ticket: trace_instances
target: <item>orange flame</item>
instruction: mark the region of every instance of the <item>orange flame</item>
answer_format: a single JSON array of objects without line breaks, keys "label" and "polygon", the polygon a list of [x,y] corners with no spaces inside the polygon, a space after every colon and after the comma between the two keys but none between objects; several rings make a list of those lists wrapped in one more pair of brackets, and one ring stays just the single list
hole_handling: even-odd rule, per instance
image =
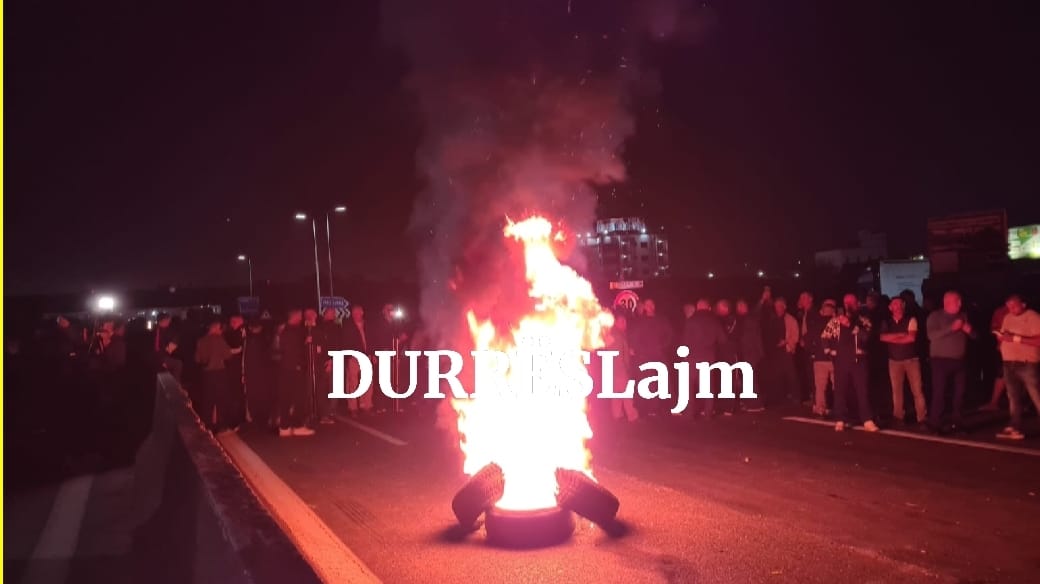
[{"label": "orange flame", "polygon": [[531,388],[530,392],[516,394],[481,389],[468,399],[454,399],[453,405],[457,413],[461,449],[465,458],[464,471],[471,476],[492,461],[501,467],[505,476],[505,493],[497,505],[502,509],[524,510],[556,507],[557,485],[554,472],[559,468],[582,471],[592,479],[591,458],[586,442],[593,436],[586,413],[586,398],[575,387],[592,381],[578,351],[602,348],[604,329],[613,325],[613,317],[599,305],[589,282],[557,259],[551,243],[563,240],[563,232],[554,232],[548,219],[535,216],[517,223],[509,223],[503,232],[523,245],[526,277],[534,308],[506,333],[497,330],[490,320],[479,320],[471,310],[467,317],[476,350],[496,350],[507,354],[535,346],[563,356],[558,366],[527,368],[510,366],[503,374],[508,383],[524,382]]}]

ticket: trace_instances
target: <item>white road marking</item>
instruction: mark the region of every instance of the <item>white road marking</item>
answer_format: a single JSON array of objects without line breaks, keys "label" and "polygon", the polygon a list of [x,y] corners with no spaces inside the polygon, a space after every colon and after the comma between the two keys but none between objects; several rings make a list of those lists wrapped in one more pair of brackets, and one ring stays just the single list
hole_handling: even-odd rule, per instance
[{"label": "white road marking", "polygon": [[297,494],[236,434],[230,433],[219,436],[218,440],[238,468],[282,528],[293,541],[304,557],[324,582],[333,583],[377,584],[381,582],[358,557],[350,550]]},{"label": "white road marking", "polygon": [[358,422],[346,416],[338,415],[335,417],[340,422],[345,423],[396,446],[408,446],[407,442],[364,424]]},{"label": "white road marking", "polygon": [[[1040,449],[1036,449],[981,442],[903,431],[895,430],[882,430],[877,433],[887,435],[932,442],[942,443],[989,450],[1040,457]],[[835,422],[797,416],[787,416],[781,419],[791,421],[833,427]],[[853,430],[865,431],[862,427],[854,425]]]},{"label": "white road marking", "polygon": [[64,481],[57,493],[46,522],[30,557],[30,561],[21,580],[23,584],[38,584],[63,583],[67,578],[69,570],[69,561],[75,556],[82,520],[84,515],[94,479],[91,474]]}]

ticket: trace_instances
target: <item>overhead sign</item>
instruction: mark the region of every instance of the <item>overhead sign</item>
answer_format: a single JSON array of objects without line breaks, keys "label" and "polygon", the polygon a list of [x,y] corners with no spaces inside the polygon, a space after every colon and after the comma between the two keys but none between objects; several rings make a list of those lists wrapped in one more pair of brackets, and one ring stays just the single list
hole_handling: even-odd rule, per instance
[{"label": "overhead sign", "polygon": [[238,306],[238,312],[245,316],[254,316],[260,313],[260,298],[255,296],[246,296],[237,298]]},{"label": "overhead sign", "polygon": [[614,290],[620,290],[639,289],[644,287],[644,283],[641,279],[637,281],[611,281],[609,284],[609,289]]},{"label": "overhead sign", "polygon": [[881,261],[879,267],[880,288],[882,294],[894,298],[904,290],[909,290],[913,291],[918,302],[923,299],[923,283],[930,275],[931,268],[929,260],[910,260],[908,261]]},{"label": "overhead sign", "polygon": [[1030,225],[1010,228],[1008,233],[1009,255],[1010,259],[1040,259],[1040,225]]},{"label": "overhead sign", "polygon": [[323,313],[328,309],[333,309],[336,311],[337,319],[343,319],[349,316],[349,303],[345,298],[334,296],[328,297],[320,297],[319,308],[319,312]]},{"label": "overhead sign", "polygon": [[623,290],[616,295],[613,305],[615,309],[624,309],[634,313],[639,300],[638,294],[630,290]]}]

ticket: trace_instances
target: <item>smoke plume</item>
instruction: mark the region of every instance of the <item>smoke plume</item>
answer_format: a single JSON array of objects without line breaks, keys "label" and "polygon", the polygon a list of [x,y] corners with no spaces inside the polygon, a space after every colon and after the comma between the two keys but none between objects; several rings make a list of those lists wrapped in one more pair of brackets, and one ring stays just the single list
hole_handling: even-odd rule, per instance
[{"label": "smoke plume", "polygon": [[466,307],[493,317],[503,307],[525,305],[522,266],[511,257],[501,232],[506,217],[518,219],[537,212],[572,229],[587,230],[595,220],[595,186],[626,179],[621,147],[635,129],[628,102],[635,91],[653,91],[653,77],[641,70],[638,47],[649,39],[662,39],[683,30],[679,1],[555,0],[383,0],[383,25],[385,39],[403,50],[410,62],[406,85],[415,96],[425,129],[416,160],[427,184],[413,211],[412,227],[418,243],[422,291],[420,311],[438,343],[454,344]]}]

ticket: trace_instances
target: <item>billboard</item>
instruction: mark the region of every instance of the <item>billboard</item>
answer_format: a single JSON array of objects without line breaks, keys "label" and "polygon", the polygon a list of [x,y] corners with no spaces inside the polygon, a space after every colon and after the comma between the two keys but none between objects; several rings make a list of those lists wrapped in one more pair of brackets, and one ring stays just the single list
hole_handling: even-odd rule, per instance
[{"label": "billboard", "polygon": [[1026,226],[1014,227],[1008,230],[1009,258],[1014,260],[1023,259],[1040,259],[1040,225],[1030,225]]},{"label": "billboard", "polygon": [[927,225],[927,241],[928,253],[934,272],[944,272],[978,268],[1006,261],[1008,251],[1006,211],[1002,210],[976,212],[929,219]]},{"label": "billboard", "polygon": [[913,291],[918,302],[923,299],[923,283],[930,275],[930,262],[926,260],[911,260],[907,261],[881,261],[879,267],[879,276],[881,293],[893,298],[897,296],[904,290],[908,289]]}]

